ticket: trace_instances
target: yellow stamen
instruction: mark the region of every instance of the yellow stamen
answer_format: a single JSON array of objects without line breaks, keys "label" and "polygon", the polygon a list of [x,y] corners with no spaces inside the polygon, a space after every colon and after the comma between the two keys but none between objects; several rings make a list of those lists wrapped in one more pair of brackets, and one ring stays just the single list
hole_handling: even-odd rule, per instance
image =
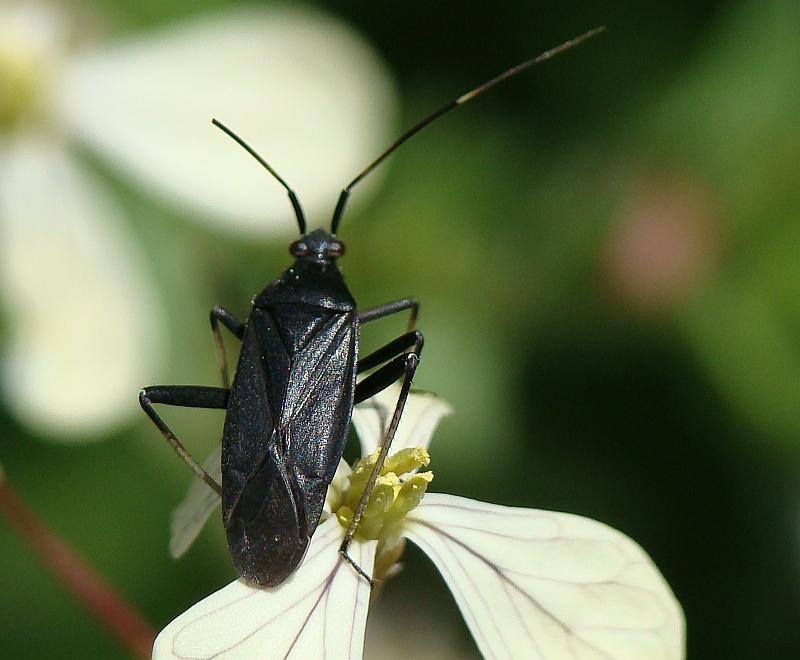
[{"label": "yellow stamen", "polygon": [[[405,476],[422,467],[429,465],[430,459],[427,449],[419,447],[401,450],[387,458],[368,499],[356,532],[357,537],[366,540],[386,541],[396,535],[397,529],[407,513],[419,504],[433,478],[433,473],[429,471]],[[380,452],[376,452],[359,460],[354,467],[349,483],[331,509],[343,527],[347,527],[352,519],[369,477]]]},{"label": "yellow stamen", "polygon": [[20,38],[14,38],[14,34],[0,29],[0,133],[12,131],[33,115],[41,104],[45,80],[45,66],[42,55],[37,49]]}]

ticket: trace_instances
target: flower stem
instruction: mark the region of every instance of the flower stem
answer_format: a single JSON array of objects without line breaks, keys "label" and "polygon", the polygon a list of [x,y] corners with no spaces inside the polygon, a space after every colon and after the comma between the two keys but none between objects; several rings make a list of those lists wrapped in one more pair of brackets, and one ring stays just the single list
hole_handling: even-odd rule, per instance
[{"label": "flower stem", "polygon": [[99,622],[136,658],[150,658],[155,632],[131,606],[93,569],[64,541],[47,527],[25,504],[6,479],[0,478],[0,514],[4,515],[14,530],[24,538],[51,572],[74,597],[83,604],[92,616]]}]

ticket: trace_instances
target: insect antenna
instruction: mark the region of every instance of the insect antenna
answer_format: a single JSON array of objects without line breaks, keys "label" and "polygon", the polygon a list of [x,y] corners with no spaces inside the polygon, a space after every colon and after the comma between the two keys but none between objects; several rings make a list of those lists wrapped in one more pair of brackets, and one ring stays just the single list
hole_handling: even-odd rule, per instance
[{"label": "insect antenna", "polygon": [[251,147],[239,136],[221,122],[216,119],[212,119],[212,124],[219,128],[248,152],[252,156],[286,189],[290,201],[295,213],[300,231],[303,236],[306,232],[306,220],[301,206],[298,197],[281,176]]},{"label": "insect antenna", "polygon": [[437,119],[451,110],[477,97],[503,81],[535,65],[550,59],[561,53],[578,45],[604,31],[606,27],[600,26],[550,49],[531,59],[517,65],[507,70],[486,82],[454,99],[429,115],[398,137],[395,141],[362,171],[346,186],[342,189],[334,211],[331,228],[331,233],[336,234],[347,200],[353,188],[357,184],[378,166],[396,149],[418,132]]}]

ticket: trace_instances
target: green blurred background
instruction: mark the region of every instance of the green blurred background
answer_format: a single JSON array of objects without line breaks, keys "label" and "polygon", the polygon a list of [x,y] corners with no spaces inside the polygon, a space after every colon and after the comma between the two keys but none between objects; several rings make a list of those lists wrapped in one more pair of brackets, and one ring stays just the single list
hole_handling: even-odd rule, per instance
[{"label": "green blurred background", "polygon": [[[795,0],[661,3],[617,2],[386,3],[341,0],[319,4],[360,30],[385,59],[398,81],[402,102],[399,132],[439,104],[517,62],[600,23],[609,28],[601,38],[497,89],[431,127],[392,157],[384,184],[370,202],[346,217],[341,234],[349,250],[341,264],[353,293],[362,306],[412,294],[422,301],[420,322],[427,344],[416,384],[449,399],[457,414],[443,422],[433,447],[434,490],[512,505],[568,511],[605,521],[639,541],[660,568],[686,611],[689,658],[788,658],[800,656],[800,259],[800,40],[800,5]],[[234,576],[216,519],[183,561],[167,556],[169,513],[184,492],[190,477],[144,417],[100,443],[68,448],[34,436],[0,404],[0,457],[8,477],[32,508],[100,570],[157,628]],[[143,244],[169,307],[169,382],[216,384],[218,376],[207,324],[207,311],[216,303],[244,316],[251,296],[288,264],[285,241],[256,242],[201,228],[160,205],[100,163],[92,163],[123,197],[131,224]],[[4,658],[116,658],[126,654],[68,597],[6,525],[0,523],[0,642]],[[427,627],[465,657],[477,653],[446,589],[427,559],[411,547],[404,575],[389,584],[373,616],[429,617]],[[226,4],[209,0],[110,0],[101,3],[121,34]],[[201,457],[218,441],[219,413],[170,410],[168,419]],[[364,331],[365,350],[399,330],[389,322]]]}]

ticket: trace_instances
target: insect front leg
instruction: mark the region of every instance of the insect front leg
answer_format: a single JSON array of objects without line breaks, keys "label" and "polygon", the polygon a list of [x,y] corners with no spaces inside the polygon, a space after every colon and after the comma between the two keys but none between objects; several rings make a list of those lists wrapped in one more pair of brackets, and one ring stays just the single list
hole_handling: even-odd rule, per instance
[{"label": "insect front leg", "polygon": [[356,385],[355,401],[360,402],[385,389],[402,377],[401,390],[391,420],[384,436],[376,462],[373,467],[340,547],[340,554],[354,569],[372,585],[372,579],[347,553],[376,481],[384,464],[401,419],[411,386],[414,374],[418,366],[424,338],[418,330],[405,334],[360,361],[358,367],[359,371],[375,366],[390,356],[411,347],[412,351],[399,355]]},{"label": "insect front leg", "polygon": [[222,307],[214,306],[210,313],[210,322],[215,344],[223,386],[226,390],[230,387],[229,372],[226,354],[219,324],[220,322],[235,336],[241,341],[243,338],[246,327],[244,323],[240,321],[231,313]]},{"label": "insect front leg", "polygon": [[407,328],[409,332],[415,329],[419,308],[419,304],[415,297],[392,301],[359,311],[358,316],[359,323],[363,324],[389,316],[406,310],[410,310],[409,318]]},{"label": "insect front leg", "polygon": [[230,390],[226,388],[199,386],[151,386],[141,390],[139,396],[140,405],[178,455],[193,471],[201,479],[221,496],[222,491],[221,487],[191,455],[153,408],[152,404],[162,404],[185,407],[219,409],[226,409]]}]

